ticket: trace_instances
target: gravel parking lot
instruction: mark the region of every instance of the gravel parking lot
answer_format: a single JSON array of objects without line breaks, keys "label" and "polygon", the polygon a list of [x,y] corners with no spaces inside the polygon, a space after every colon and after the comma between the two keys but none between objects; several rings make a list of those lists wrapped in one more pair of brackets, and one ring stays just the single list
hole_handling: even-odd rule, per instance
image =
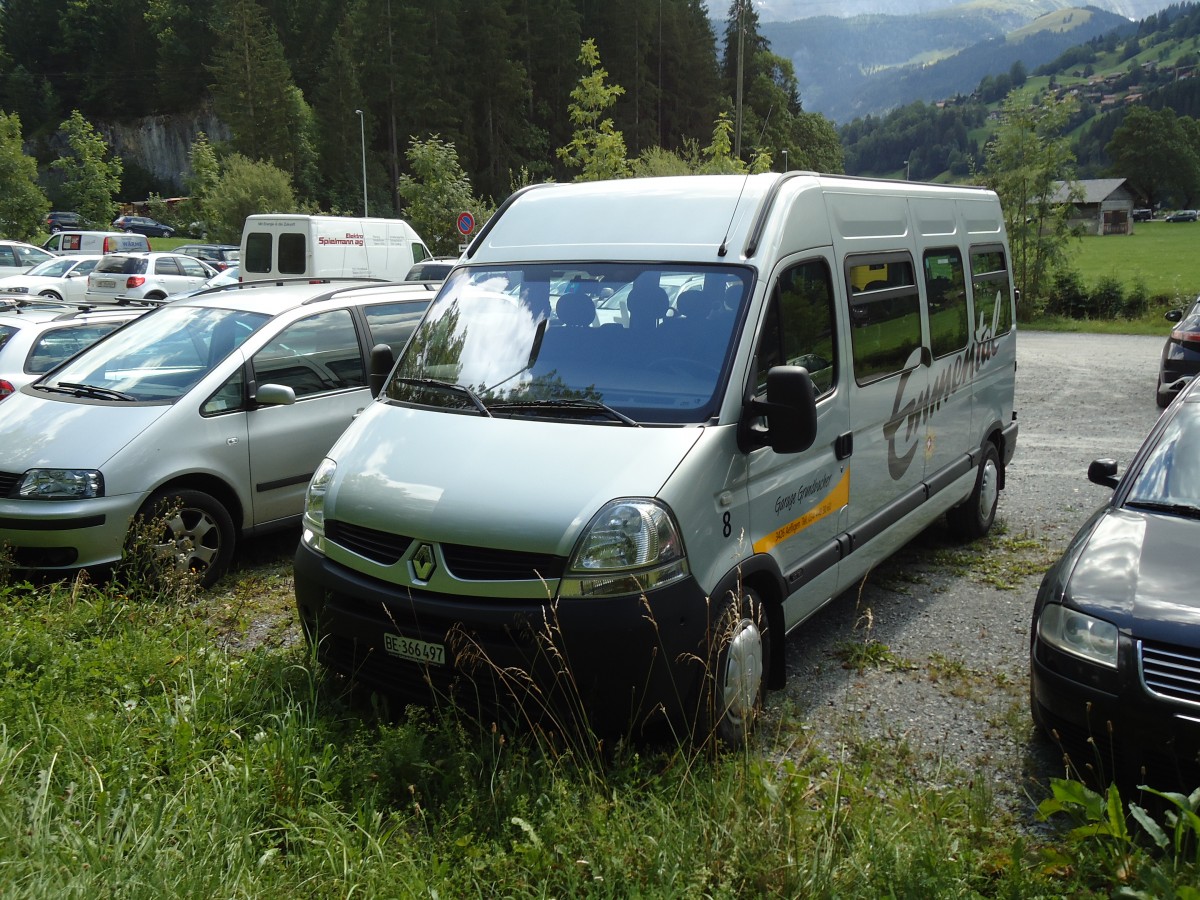
[{"label": "gravel parking lot", "polygon": [[910,762],[915,777],[932,784],[979,774],[1018,812],[1028,812],[1042,795],[1036,783],[1063,772],[1060,754],[1033,734],[1027,706],[1029,626],[1033,600],[1041,575],[1090,512],[1111,494],[1086,480],[1090,460],[1111,455],[1124,467],[1158,416],[1152,393],[1162,338],[1028,332],[1018,338],[1017,403],[1021,433],[992,536],[974,545],[960,545],[937,525],[866,579],[860,590],[837,598],[788,640],[788,688],[769,696],[771,716],[793,718],[804,737],[798,742],[793,729],[779,729],[792,742],[814,745],[834,758],[865,745]]}]

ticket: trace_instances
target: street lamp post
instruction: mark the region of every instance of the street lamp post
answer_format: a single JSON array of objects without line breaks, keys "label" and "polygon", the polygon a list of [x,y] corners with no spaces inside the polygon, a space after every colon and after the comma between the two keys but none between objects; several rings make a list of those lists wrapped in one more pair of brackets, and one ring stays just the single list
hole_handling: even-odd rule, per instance
[{"label": "street lamp post", "polygon": [[785,149],[781,150],[783,161],[783,171],[786,173],[788,170],[787,159],[788,155],[788,151]]},{"label": "street lamp post", "polygon": [[360,109],[354,110],[360,119],[360,132],[362,152],[362,169],[363,191],[363,212],[364,218],[368,217],[367,181],[366,166],[365,131],[365,125],[364,112]]}]

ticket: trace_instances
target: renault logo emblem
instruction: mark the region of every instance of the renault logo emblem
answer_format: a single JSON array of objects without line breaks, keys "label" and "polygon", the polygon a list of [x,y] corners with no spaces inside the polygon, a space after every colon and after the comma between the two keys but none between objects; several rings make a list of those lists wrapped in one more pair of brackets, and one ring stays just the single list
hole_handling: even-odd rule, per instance
[{"label": "renault logo emblem", "polygon": [[436,562],[432,546],[423,542],[411,558],[411,564],[415,578],[422,582],[427,582],[432,575],[436,567]]}]

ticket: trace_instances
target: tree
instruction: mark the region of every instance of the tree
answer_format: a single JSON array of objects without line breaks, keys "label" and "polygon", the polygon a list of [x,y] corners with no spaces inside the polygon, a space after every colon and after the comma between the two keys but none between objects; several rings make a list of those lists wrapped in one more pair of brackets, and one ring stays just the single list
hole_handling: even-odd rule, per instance
[{"label": "tree", "polygon": [[625,89],[617,85],[606,85],[607,71],[601,67],[599,54],[593,39],[582,42],[578,59],[586,68],[575,89],[571,91],[572,102],[569,107],[571,121],[576,127],[572,141],[557,150],[558,156],[570,167],[582,170],[575,180],[585,181],[624,177],[630,174],[623,135],[615,129],[611,118],[602,118]]},{"label": "tree", "polygon": [[464,239],[456,229],[457,216],[464,211],[472,213],[478,229],[495,210],[473,196],[470,181],[461,166],[454,145],[434,135],[426,140],[412,140],[406,154],[413,174],[401,176],[399,190],[406,202],[405,217],[436,255],[457,255],[457,245]]},{"label": "tree", "polygon": [[[984,182],[998,194],[1003,208],[1012,257],[1014,277],[1025,301],[1021,308],[1028,315],[1046,301],[1052,272],[1063,260],[1069,242],[1074,236],[1069,223],[1073,201],[1079,198],[1073,183],[1075,159],[1062,129],[1075,107],[1072,100],[1047,94],[1033,107],[1014,93],[1007,98],[1002,108],[1001,121],[994,137],[985,147]],[[1061,189],[1064,184],[1068,186],[1064,198]]]},{"label": "tree", "polygon": [[107,225],[116,216],[118,208],[114,198],[120,190],[123,161],[115,156],[106,159],[109,149],[103,138],[77,109],[60,125],[59,134],[64,135],[71,152],[70,156],[61,156],[50,163],[51,168],[63,173],[62,193],[68,205],[87,221]]},{"label": "tree", "polygon": [[209,69],[216,79],[212,88],[217,111],[233,132],[233,146],[239,152],[252,159],[268,161],[287,172],[294,181],[306,182],[312,164],[311,135],[311,111],[293,81],[291,71],[275,29],[260,6],[253,0],[223,0],[218,7],[219,41]]},{"label": "tree", "polygon": [[46,196],[37,183],[38,174],[36,161],[24,153],[20,117],[0,112],[0,221],[4,222],[4,232],[8,237],[19,240],[28,240],[43,230],[50,205]]},{"label": "tree", "polygon": [[1114,175],[1126,178],[1151,208],[1168,196],[1187,202],[1195,194],[1200,183],[1200,148],[1190,142],[1184,126],[1173,110],[1166,108],[1155,110],[1137,104],[1131,107],[1105,147],[1105,152],[1112,162],[1111,169]]},{"label": "tree", "polygon": [[211,192],[202,198],[203,207],[206,211],[210,238],[217,241],[239,243],[246,217],[255,213],[286,213],[299,211],[289,174],[268,162],[253,160],[236,153],[225,160],[221,176]]}]

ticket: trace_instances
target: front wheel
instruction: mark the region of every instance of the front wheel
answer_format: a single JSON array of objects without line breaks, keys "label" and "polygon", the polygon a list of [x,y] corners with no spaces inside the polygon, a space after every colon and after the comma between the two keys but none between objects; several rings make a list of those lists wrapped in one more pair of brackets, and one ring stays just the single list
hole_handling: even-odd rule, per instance
[{"label": "front wheel", "polygon": [[63,300],[62,296],[53,290],[44,290],[39,293],[40,296],[57,303],[61,303]]},{"label": "front wheel", "polygon": [[738,747],[746,743],[762,710],[770,649],[767,611],[762,600],[752,588],[741,588],[740,595],[728,594],[715,610],[710,631],[702,714],[703,734],[729,747]]},{"label": "front wheel", "polygon": [[969,497],[961,504],[948,510],[947,517],[951,530],[968,540],[974,540],[986,534],[993,524],[998,503],[1000,471],[998,450],[989,440],[984,446],[977,473],[975,484]]},{"label": "front wheel", "polygon": [[155,552],[172,559],[178,572],[196,572],[202,587],[209,587],[216,582],[229,566],[234,551],[236,536],[231,516],[217,499],[200,491],[189,489],[159,491],[151,496],[143,506],[140,518],[151,523],[152,547]]}]

